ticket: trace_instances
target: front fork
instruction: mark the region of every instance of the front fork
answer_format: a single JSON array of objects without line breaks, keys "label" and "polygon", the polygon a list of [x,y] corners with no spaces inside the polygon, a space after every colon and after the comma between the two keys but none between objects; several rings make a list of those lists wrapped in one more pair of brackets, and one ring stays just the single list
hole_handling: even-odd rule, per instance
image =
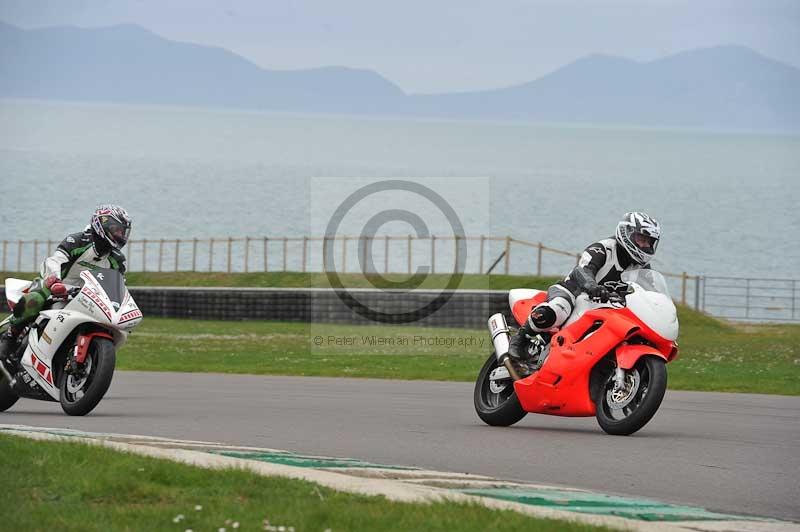
[{"label": "front fork", "polygon": [[618,392],[625,388],[626,375],[626,371],[618,366],[615,369],[613,380],[614,382],[613,392]]}]

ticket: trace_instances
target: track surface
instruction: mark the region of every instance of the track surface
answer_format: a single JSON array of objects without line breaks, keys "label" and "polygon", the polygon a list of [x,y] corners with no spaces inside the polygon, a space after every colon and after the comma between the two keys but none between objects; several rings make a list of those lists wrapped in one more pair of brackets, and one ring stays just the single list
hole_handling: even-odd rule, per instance
[{"label": "track surface", "polygon": [[642,431],[631,437],[605,436],[593,418],[573,419],[531,415],[512,428],[485,427],[472,410],[472,384],[437,382],[166,373],[118,372],[106,399],[86,418],[71,418],[62,413],[59,404],[22,400],[0,416],[0,423],[8,423],[211,441],[362,459],[373,462],[479,474],[655,498],[662,501],[702,506],[716,511],[800,520],[800,397],[669,391],[658,414]]}]

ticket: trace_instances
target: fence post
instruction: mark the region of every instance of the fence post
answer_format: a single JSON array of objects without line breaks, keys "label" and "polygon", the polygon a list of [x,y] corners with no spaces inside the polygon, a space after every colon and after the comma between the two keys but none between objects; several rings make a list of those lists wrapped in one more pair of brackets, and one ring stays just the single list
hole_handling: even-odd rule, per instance
[{"label": "fence post", "polygon": [[22,270],[21,258],[22,256],[22,247],[23,243],[20,239],[18,242],[17,269],[15,270],[20,273]]},{"label": "fence post", "polygon": [[481,234],[480,238],[479,253],[479,265],[478,274],[483,274],[484,260],[484,254],[485,236]]},{"label": "fence post", "polygon": [[454,235],[454,273],[459,273],[458,270],[458,249],[459,235]]},{"label": "fence post", "polygon": [[542,266],[543,250],[543,246],[541,242],[538,243],[537,256],[537,277],[541,277],[542,273]]},{"label": "fence post", "polygon": [[3,260],[2,258],[3,270],[4,272],[7,271],[7,246],[8,242],[4,239],[2,248],[3,250]]},{"label": "fence post", "polygon": [[746,313],[745,317],[749,319],[750,311],[750,278],[746,279]]},{"label": "fence post", "polygon": [[180,239],[176,239],[175,243],[174,258],[174,271],[177,272],[179,267],[179,261]]},{"label": "fence post", "polygon": [[192,255],[192,272],[196,272],[196,257],[197,245],[198,241],[197,238],[193,238]]},{"label": "fence post", "polygon": [[411,274],[412,266],[412,237],[409,233],[407,243],[407,268],[408,274]]},{"label": "fence post", "polygon": [[681,276],[681,304],[685,305],[686,303],[687,278],[687,273],[684,271]]},{"label": "fence post", "polygon": [[347,255],[347,245],[348,237],[344,235],[343,239],[342,256],[342,273],[346,273],[347,271],[347,259],[346,261]]},{"label": "fence post", "polygon": [[307,236],[303,236],[302,246],[302,272],[306,272],[307,270],[307,264],[306,266],[307,258],[307,246],[308,238]]},{"label": "fence post", "polygon": [[247,273],[249,272],[249,255],[250,241],[250,237],[245,237],[245,242],[244,265],[244,272]]},{"label": "fence post", "polygon": [[37,271],[38,259],[38,243],[39,245],[38,239],[34,239],[33,256],[33,271]]},{"label": "fence post", "polygon": [[288,239],[287,237],[283,237],[283,271],[286,272],[287,270],[287,255]]},{"label": "fence post", "polygon": [[143,239],[142,244],[142,271],[146,273],[147,262],[146,258],[147,244],[147,239]]},{"label": "fence post", "polygon": [[264,272],[268,272],[268,237],[264,237],[263,240],[263,256]]},{"label": "fence post", "polygon": [[389,236],[387,235],[385,236],[384,257],[384,273],[388,273],[389,269],[388,261],[389,259]]},{"label": "fence post", "polygon": [[436,239],[435,235],[431,235],[431,274],[435,273],[435,241]]},{"label": "fence post", "polygon": [[213,258],[214,242],[215,242],[214,238],[211,238],[209,242],[209,250],[208,267],[208,271],[212,273],[213,265]]},{"label": "fence post", "polygon": [[160,239],[159,242],[158,266],[158,272],[162,272],[162,263],[163,251],[164,239]]},{"label": "fence post", "polygon": [[792,319],[796,318],[795,317],[796,300],[797,284],[797,280],[793,280],[792,287]]},{"label": "fence post", "polygon": [[706,303],[706,288],[705,277],[703,276],[699,278],[702,285],[701,310],[705,313]]},{"label": "fence post", "polygon": [[362,236],[358,238],[361,244],[363,242],[361,249],[361,262],[360,264],[361,268],[361,272],[366,275],[370,272],[368,271],[367,256],[367,250],[369,243],[369,236]]},{"label": "fence post", "polygon": [[227,246],[227,272],[229,273],[231,272],[232,250],[232,243],[233,239],[229,235]]},{"label": "fence post", "polygon": [[508,276],[510,269],[510,253],[511,237],[506,235],[505,242],[505,252],[504,273]]},{"label": "fence post", "polygon": [[694,306],[695,310],[699,311],[700,309],[700,277],[699,275],[695,275],[694,279],[695,285],[695,302]]}]

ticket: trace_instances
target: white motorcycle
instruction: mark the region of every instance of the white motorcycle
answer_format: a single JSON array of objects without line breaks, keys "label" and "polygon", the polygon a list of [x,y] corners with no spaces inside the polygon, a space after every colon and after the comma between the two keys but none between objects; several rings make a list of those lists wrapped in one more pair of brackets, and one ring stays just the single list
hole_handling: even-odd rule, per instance
[{"label": "white motorcycle", "polygon": [[[111,384],[116,362],[116,352],[125,342],[130,331],[141,322],[143,315],[126,288],[124,278],[118,271],[108,269],[81,272],[84,286],[70,288],[65,299],[50,299],[35,321],[20,336],[22,341],[4,360],[0,360],[0,412],[5,411],[17,402],[20,397],[59,402],[66,414],[81,416],[90,413],[101,400]],[[31,287],[32,282],[8,278],[5,283],[6,295],[11,308]],[[0,323],[0,329],[5,330],[11,320],[11,315]]]}]

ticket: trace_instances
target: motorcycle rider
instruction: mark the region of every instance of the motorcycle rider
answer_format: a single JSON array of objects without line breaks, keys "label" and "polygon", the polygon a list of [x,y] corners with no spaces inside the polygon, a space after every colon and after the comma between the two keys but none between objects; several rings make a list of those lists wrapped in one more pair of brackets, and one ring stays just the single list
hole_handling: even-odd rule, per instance
[{"label": "motorcycle rider", "polygon": [[101,268],[110,268],[125,274],[125,257],[121,250],[128,241],[132,224],[130,216],[123,208],[117,205],[100,205],[92,214],[90,224],[84,231],[68,235],[59,245],[53,255],[45,259],[41,266],[40,277],[34,280],[28,293],[23,296],[14,307],[9,329],[0,336],[0,358],[5,358],[15,348],[20,333],[24,327],[37,317],[47,299],[52,295],[57,298],[67,297],[68,286],[82,286],[81,272]]},{"label": "motorcycle rider", "polygon": [[[621,283],[621,275],[624,271],[641,268],[648,268],[657,248],[661,235],[661,225],[653,218],[642,212],[628,212],[617,225],[615,236],[603,239],[589,245],[582,254],[576,267],[561,281],[549,287],[546,301],[533,309],[527,321],[510,341],[509,355],[519,361],[529,358],[527,347],[533,338],[540,348],[549,341],[549,337],[562,326],[573,312],[577,295],[585,292],[595,301],[608,302],[610,295]],[[549,335],[545,338],[536,338],[538,335]]]}]

